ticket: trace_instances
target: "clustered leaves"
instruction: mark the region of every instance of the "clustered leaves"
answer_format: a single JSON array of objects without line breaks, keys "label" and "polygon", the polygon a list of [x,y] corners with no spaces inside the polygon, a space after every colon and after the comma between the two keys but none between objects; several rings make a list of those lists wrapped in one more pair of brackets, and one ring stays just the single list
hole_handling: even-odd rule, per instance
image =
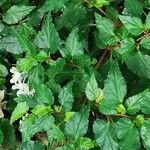
[{"label": "clustered leaves", "polygon": [[[129,150],[150,149],[150,45],[150,0],[61,0],[46,0],[40,1],[36,0],[32,1],[26,0],[1,0],[0,5],[1,10],[0,27],[0,101],[4,100],[0,104],[0,145],[2,149],[23,150],[42,150],[46,149],[55,150],[116,150]],[[12,75],[12,67],[16,70]]]}]

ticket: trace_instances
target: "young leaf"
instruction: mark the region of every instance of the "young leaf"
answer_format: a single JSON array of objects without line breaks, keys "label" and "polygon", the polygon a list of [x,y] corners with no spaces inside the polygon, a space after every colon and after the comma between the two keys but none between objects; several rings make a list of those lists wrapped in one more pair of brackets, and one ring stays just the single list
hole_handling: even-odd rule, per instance
[{"label": "young leaf", "polygon": [[92,101],[95,100],[102,99],[103,93],[101,89],[99,87],[98,89],[98,84],[95,78],[94,74],[93,74],[90,79],[88,83],[87,84],[86,91],[85,92],[88,99]]},{"label": "young leaf", "polygon": [[40,102],[50,105],[52,105],[54,101],[54,98],[51,91],[47,86],[43,84],[39,85],[36,84],[35,87],[35,89],[37,96],[38,101],[42,101]]},{"label": "young leaf", "polygon": [[148,37],[143,38],[140,43],[141,46],[147,49],[150,49],[150,36],[146,36]]},{"label": "young leaf", "polygon": [[15,24],[19,22],[21,20],[32,11],[35,7],[36,6],[32,6],[18,5],[19,6],[15,5],[13,6],[8,10],[7,10],[3,16],[4,23],[5,22],[8,24]]},{"label": "young leaf", "polygon": [[150,30],[150,14],[149,12],[146,18],[146,28]]},{"label": "young leaf", "polygon": [[51,14],[48,14],[46,19],[45,22],[44,26],[42,27],[42,31],[39,32],[36,37],[34,41],[35,45],[36,45],[40,48],[46,48],[50,49],[50,51],[49,49],[50,53],[55,53],[57,50],[59,46],[60,42],[59,36],[58,33],[55,28],[53,22],[52,24],[52,19],[50,15]]},{"label": "young leaf", "polygon": [[137,0],[131,0],[133,1],[129,0],[125,0],[125,8],[130,15],[131,13],[131,15],[136,17],[140,17],[143,11],[143,8],[141,2],[140,2]]},{"label": "young leaf", "polygon": [[150,139],[149,141],[150,137],[150,120],[145,120],[143,125],[141,129],[141,135],[143,142],[144,147],[148,150],[150,149]]},{"label": "young leaf", "polygon": [[20,145],[17,149],[18,150],[44,150],[45,149],[43,144],[41,142],[27,141],[29,142],[25,142]]},{"label": "young leaf", "polygon": [[121,118],[120,120],[119,118],[119,122],[118,120],[115,127],[117,136],[119,140],[120,140],[119,145],[120,150],[128,150],[126,149],[130,150],[128,149],[136,150],[140,148],[140,138],[138,130],[131,121],[130,119],[126,118]]},{"label": "young leaf", "polygon": [[143,32],[144,28],[144,27],[141,20],[139,18],[128,16],[121,16],[120,14],[119,18],[125,27],[131,34],[136,36],[141,34]]},{"label": "young leaf", "polygon": [[70,84],[69,82],[66,86],[62,88],[60,92],[58,98],[59,96],[59,101],[64,111],[66,111],[66,112],[71,110],[72,108],[72,104],[74,99],[72,91],[72,81]]},{"label": "young leaf", "polygon": [[145,55],[140,52],[139,52],[137,53],[136,53],[128,58],[125,62],[126,62],[128,68],[135,73],[141,77],[144,77],[150,79],[150,66],[149,68],[150,64],[150,56],[145,54]]},{"label": "young leaf", "polygon": [[102,42],[106,45],[108,44],[112,37],[115,37],[114,30],[115,28],[113,22],[112,22],[108,19],[97,14],[95,14],[97,28],[99,29],[99,37]]},{"label": "young leaf", "polygon": [[79,40],[78,29],[74,29],[69,35],[69,36],[66,41],[65,46],[63,49],[62,51],[61,49],[61,54],[65,57],[70,57],[74,58],[72,57],[77,56],[83,54],[83,43],[80,41]]},{"label": "young leaf", "polygon": [[134,96],[130,97],[126,100],[127,111],[128,113],[133,115],[136,114],[140,109],[143,113],[148,114],[150,114],[150,90],[148,89]]},{"label": "young leaf", "polygon": [[47,116],[42,116],[38,117],[34,115],[29,116],[25,121],[23,121],[20,127],[20,131],[22,132],[22,137],[24,142],[27,141],[29,141],[34,134],[39,132],[43,132],[46,131],[44,132],[51,130],[52,127],[54,123],[54,118],[51,116],[45,115]]},{"label": "young leaf", "polygon": [[22,103],[18,103],[13,112],[11,116],[10,121],[11,124],[17,120],[25,114],[29,109],[29,108],[26,103],[27,102],[20,102]]},{"label": "young leaf", "polygon": [[102,113],[107,114],[115,114],[117,109],[117,107],[123,100],[126,94],[127,90],[126,84],[124,78],[123,78],[121,73],[117,62],[113,62],[107,77],[107,79],[104,85],[104,99],[100,105],[99,108]]},{"label": "young leaf", "polygon": [[90,138],[80,137],[78,141],[75,143],[77,144],[79,149],[84,150],[89,150],[95,147],[96,146],[96,142],[91,140]]},{"label": "young leaf", "polygon": [[81,136],[82,136],[87,132],[88,126],[89,109],[89,106],[86,106],[82,108],[79,112],[75,113],[75,114],[65,125],[65,133],[68,134],[66,135],[72,139],[77,139]]},{"label": "young leaf", "polygon": [[93,133],[94,131],[96,141],[99,147],[103,150],[118,150],[118,144],[115,137],[115,133],[114,135],[112,124],[109,122],[108,122],[101,120],[100,121],[99,119],[95,121],[93,127]]}]

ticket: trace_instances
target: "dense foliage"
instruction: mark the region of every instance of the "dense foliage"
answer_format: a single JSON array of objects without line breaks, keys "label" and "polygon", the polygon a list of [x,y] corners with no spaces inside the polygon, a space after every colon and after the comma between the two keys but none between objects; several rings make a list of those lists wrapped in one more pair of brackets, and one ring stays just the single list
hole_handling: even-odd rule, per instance
[{"label": "dense foliage", "polygon": [[150,150],[150,0],[0,0],[0,64],[0,141],[1,149],[20,150],[87,150],[91,149],[96,150],[136,150],[143,149]]}]

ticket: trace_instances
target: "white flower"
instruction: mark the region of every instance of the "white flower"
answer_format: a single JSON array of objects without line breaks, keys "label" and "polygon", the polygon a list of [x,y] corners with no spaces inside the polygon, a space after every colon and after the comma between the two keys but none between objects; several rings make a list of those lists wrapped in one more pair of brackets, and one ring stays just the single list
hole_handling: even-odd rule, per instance
[{"label": "white flower", "polygon": [[4,90],[0,90],[0,118],[3,118],[4,116],[2,109],[2,107],[4,107],[6,103],[6,101],[2,102],[2,101],[4,97],[4,93],[5,91]]},{"label": "white flower", "polygon": [[15,83],[16,85],[17,82],[21,82],[23,78],[21,73],[17,71],[16,67],[12,67],[10,70],[11,73],[13,73],[12,78],[10,81],[10,83],[13,83],[11,84]]},{"label": "white flower", "polygon": [[35,90],[30,91],[29,88],[28,84],[24,83],[18,83],[12,86],[12,88],[13,90],[18,89],[17,94],[18,97],[23,94],[28,95],[29,95],[33,96],[35,92]]}]

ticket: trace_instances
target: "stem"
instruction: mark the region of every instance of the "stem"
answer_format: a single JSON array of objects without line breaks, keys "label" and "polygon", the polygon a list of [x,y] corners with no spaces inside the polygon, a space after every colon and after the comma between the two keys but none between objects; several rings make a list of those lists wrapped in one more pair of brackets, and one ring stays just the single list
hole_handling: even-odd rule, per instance
[{"label": "stem", "polygon": [[114,116],[119,117],[124,117],[132,119],[132,117],[124,114],[115,114],[110,116]]},{"label": "stem", "polygon": [[148,33],[144,35],[136,40],[137,42],[150,35],[150,33]]},{"label": "stem", "polygon": [[95,69],[99,69],[99,68],[101,65],[107,54],[110,49],[110,48],[107,47],[104,51],[102,55],[103,56],[100,56],[99,60],[96,66],[95,65]]}]

